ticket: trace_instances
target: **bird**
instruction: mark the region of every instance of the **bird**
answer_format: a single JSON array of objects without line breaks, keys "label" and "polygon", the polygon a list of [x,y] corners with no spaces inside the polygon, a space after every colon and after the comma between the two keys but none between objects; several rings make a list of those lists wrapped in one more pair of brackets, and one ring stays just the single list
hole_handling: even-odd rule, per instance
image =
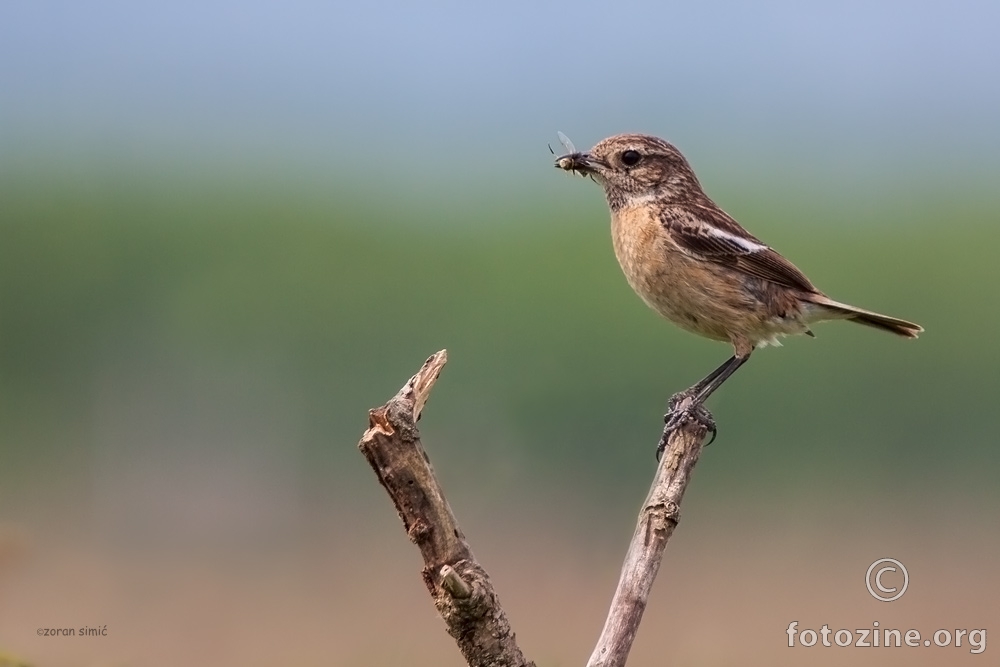
[{"label": "bird", "polygon": [[[642,134],[620,134],[603,139],[587,152],[578,152],[560,132],[560,139],[570,152],[555,159],[555,167],[590,178],[602,186],[611,215],[611,232],[614,252],[629,285],[649,307],[684,330],[715,340],[731,343],[734,355],[689,389],[674,396],[666,428],[676,427],[738,370],[758,347],[779,344],[779,337],[800,334],[813,336],[812,325],[829,320],[847,320],[909,338],[916,338],[924,329],[915,323],[835,301],[818,289],[794,264],[745,229],[707,196],[686,157],[672,144],[658,137]],[[665,438],[657,452],[658,459],[665,444]]]}]

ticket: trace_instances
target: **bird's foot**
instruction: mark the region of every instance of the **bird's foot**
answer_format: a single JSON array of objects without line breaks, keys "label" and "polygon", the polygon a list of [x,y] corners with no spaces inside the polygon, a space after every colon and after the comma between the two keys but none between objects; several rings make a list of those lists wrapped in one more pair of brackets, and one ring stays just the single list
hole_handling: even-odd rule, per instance
[{"label": "bird's foot", "polygon": [[656,451],[657,463],[659,461],[666,447],[671,434],[689,420],[694,420],[711,433],[711,437],[705,446],[709,445],[716,439],[717,429],[713,416],[703,405],[694,403],[694,392],[687,390],[673,395],[668,403],[668,411],[664,416],[665,425],[662,437]]}]

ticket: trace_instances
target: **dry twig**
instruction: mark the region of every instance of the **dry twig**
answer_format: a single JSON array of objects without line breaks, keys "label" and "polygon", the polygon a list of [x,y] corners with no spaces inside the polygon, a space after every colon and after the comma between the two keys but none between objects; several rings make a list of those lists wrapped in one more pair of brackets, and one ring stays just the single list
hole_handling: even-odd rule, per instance
[{"label": "dry twig", "polygon": [[[588,667],[624,667],[636,634],[666,546],[679,520],[680,504],[694,467],[699,459],[705,437],[714,427],[712,417],[705,408],[699,406],[691,417],[682,421],[672,431],[665,428],[661,441],[667,442],[648,495],[640,511],[636,528],[628,549],[619,580],[602,633],[588,663]],[[680,393],[671,400],[671,413],[675,405],[683,410],[691,398]]]},{"label": "dry twig", "polygon": [[447,358],[443,349],[429,358],[421,368],[387,404],[370,411],[370,426],[358,445],[395,505],[409,537],[419,548],[424,561],[423,579],[445,624],[471,667],[534,667],[523,656],[487,573],[475,558],[440,487],[419,437],[415,423]]}]

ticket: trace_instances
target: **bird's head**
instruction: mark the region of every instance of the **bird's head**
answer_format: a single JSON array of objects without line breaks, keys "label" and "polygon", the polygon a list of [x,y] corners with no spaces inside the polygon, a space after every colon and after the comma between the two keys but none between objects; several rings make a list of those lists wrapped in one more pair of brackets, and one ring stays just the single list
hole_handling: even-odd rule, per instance
[{"label": "bird's head", "polygon": [[556,158],[555,167],[590,177],[603,186],[609,205],[613,210],[627,205],[656,199],[664,201],[684,201],[702,194],[699,182],[684,156],[671,144],[657,137],[639,134],[621,134],[604,139],[587,152],[575,152]]}]

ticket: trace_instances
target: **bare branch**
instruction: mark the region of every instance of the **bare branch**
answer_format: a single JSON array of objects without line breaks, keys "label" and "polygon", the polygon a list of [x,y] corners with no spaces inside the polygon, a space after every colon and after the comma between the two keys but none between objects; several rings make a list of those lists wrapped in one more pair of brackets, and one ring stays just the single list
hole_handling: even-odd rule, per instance
[{"label": "bare branch", "polygon": [[487,573],[475,559],[438,482],[420,440],[416,424],[431,389],[447,359],[446,351],[442,350],[429,358],[421,368],[387,404],[370,411],[370,426],[359,443],[359,447],[394,503],[408,536],[419,548],[424,561],[423,579],[450,634],[455,640],[470,667],[535,667],[524,658]]},{"label": "bare branch", "polygon": [[[661,442],[666,441],[666,448],[656,472],[651,488],[640,512],[635,532],[626,555],[617,589],[614,595],[604,628],[588,663],[588,667],[624,667],[661,562],[664,550],[679,520],[679,507],[694,467],[698,461],[706,434],[715,428],[711,415],[701,406],[689,410],[692,414],[673,429],[665,428]],[[670,402],[673,410],[675,403],[680,410],[690,407],[690,396],[679,395]]]}]

